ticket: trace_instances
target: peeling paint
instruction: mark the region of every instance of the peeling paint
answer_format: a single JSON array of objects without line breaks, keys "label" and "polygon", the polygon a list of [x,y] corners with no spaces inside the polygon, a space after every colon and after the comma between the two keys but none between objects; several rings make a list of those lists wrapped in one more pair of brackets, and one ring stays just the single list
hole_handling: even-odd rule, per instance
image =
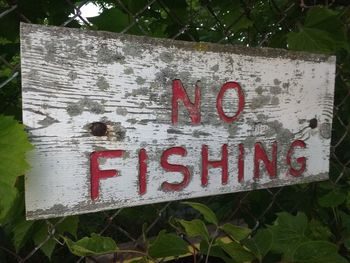
[{"label": "peeling paint", "polygon": [[103,105],[102,105],[98,102],[85,97],[77,102],[68,104],[66,110],[67,112],[71,117],[79,115],[85,110],[95,114],[103,114],[105,111],[105,109]]},{"label": "peeling paint", "polygon": [[142,56],[142,52],[143,52],[141,47],[139,47],[134,44],[127,44],[129,45],[125,45],[122,49],[123,54],[126,56],[136,57],[140,57]]},{"label": "peeling paint", "polygon": [[192,135],[197,138],[202,136],[204,137],[208,137],[212,135],[209,133],[197,130],[196,130],[194,131],[193,131]]},{"label": "peeling paint", "polygon": [[111,124],[107,125],[111,127],[111,133],[114,135],[112,135],[116,141],[123,141],[125,139],[126,135],[126,128],[121,125],[122,124],[118,122],[116,123],[109,123]]},{"label": "peeling paint", "polygon": [[59,123],[59,121],[49,116],[46,116],[43,120],[39,121],[38,120],[38,124],[42,125],[43,127],[47,127],[55,123]]},{"label": "peeling paint", "polygon": [[56,48],[54,43],[50,42],[48,42],[45,46],[46,50],[45,61],[53,62],[56,61]]},{"label": "peeling paint", "polygon": [[[21,69],[23,88],[23,119],[36,150],[30,157],[32,169],[26,176],[27,218],[41,218],[110,209],[127,206],[211,195],[327,179],[331,124],[333,98],[334,57],[270,49],[255,49],[206,43],[193,43],[73,29],[23,25],[21,47],[22,53]],[[244,109],[240,117],[231,123],[224,122],[217,111],[217,97],[223,84],[229,81],[239,82],[243,90],[245,99]],[[101,169],[117,169],[121,175],[101,181],[99,201],[92,201],[89,194],[90,184],[89,158],[92,151],[124,149],[124,157],[100,161]],[[174,79],[180,79],[192,104],[196,83],[201,89],[201,122],[193,126],[188,110],[179,99],[178,124],[172,124],[172,83]],[[163,181],[178,182],[182,174],[170,173],[161,167],[160,160],[163,151],[172,147],[185,147],[187,156],[173,155],[168,158],[170,163],[188,166],[191,172],[191,180],[187,188],[178,192],[165,192],[159,187]],[[209,169],[209,182],[207,187],[201,187],[201,151],[203,144],[208,146],[210,160],[220,160],[222,144],[227,144],[229,149],[229,183],[223,186],[220,181],[221,169]],[[254,149],[257,142],[263,145],[267,155],[271,159],[271,145],[275,140],[277,144],[277,153],[278,176],[273,179],[269,178],[264,164],[260,163],[261,177],[258,181],[253,178]],[[286,154],[293,140],[305,139],[306,149],[297,147],[291,161],[294,166],[297,157],[307,157],[307,170],[297,179],[287,174]],[[148,154],[147,193],[140,198],[137,191],[139,151],[142,147]],[[238,144],[243,144],[245,152],[245,179],[241,182],[237,181]],[[238,108],[233,92],[225,97],[224,113],[232,117]],[[93,122],[104,122],[107,126],[106,136],[92,136],[88,128]],[[315,129],[307,128],[309,120],[316,117],[320,123]],[[45,176],[45,180],[40,182],[40,176]]]},{"label": "peeling paint", "polygon": [[128,67],[129,68],[124,69],[124,74],[130,75],[134,73],[134,70],[132,68]]},{"label": "peeling paint", "polygon": [[277,79],[274,79],[274,84],[278,86],[279,85],[281,84],[281,81]]},{"label": "peeling paint", "polygon": [[217,72],[219,69],[219,64],[215,64],[217,65],[212,66],[210,69],[215,72]]},{"label": "peeling paint", "polygon": [[270,138],[274,138],[279,142],[282,144],[287,145],[294,139],[294,135],[290,130],[283,127],[283,123],[280,122],[276,120],[272,122],[267,122],[266,124],[269,128],[266,132],[266,136]]},{"label": "peeling paint", "polygon": [[280,94],[282,90],[280,86],[274,86],[270,87],[270,93],[274,95],[276,95]]},{"label": "peeling paint", "polygon": [[77,79],[77,73],[75,71],[71,71],[68,73],[68,77],[72,80],[75,81],[73,80]]},{"label": "peeling paint", "polygon": [[279,98],[276,96],[275,96],[271,98],[271,103],[270,101],[271,105],[278,105],[279,103]]},{"label": "peeling paint", "polygon": [[166,63],[171,63],[174,59],[174,54],[170,52],[161,52],[159,56],[160,60]]},{"label": "peeling paint", "polygon": [[107,46],[101,46],[98,50],[96,56],[97,54],[97,61],[100,63],[112,64],[113,63],[123,63],[125,59],[125,57],[120,53],[114,50],[109,49]]},{"label": "peeling paint", "polygon": [[66,110],[67,112],[71,117],[76,116],[82,114],[83,110],[83,107],[79,104],[74,103],[70,103],[67,107]]},{"label": "peeling paint", "polygon": [[139,76],[136,78],[136,83],[139,85],[143,85],[145,83],[145,79]]},{"label": "peeling paint", "polygon": [[289,83],[283,83],[282,85],[284,89],[288,89],[290,85]]},{"label": "peeling paint", "polygon": [[257,97],[254,97],[250,105],[251,110],[252,109],[255,109],[260,108],[267,104],[269,104],[271,97],[272,96],[265,95],[261,95]]},{"label": "peeling paint", "polygon": [[167,67],[163,69],[155,74],[155,81],[159,83],[164,87],[165,87],[174,79],[176,79],[176,74],[174,70],[170,67]]},{"label": "peeling paint", "polygon": [[261,86],[258,86],[255,90],[256,93],[260,95],[262,95],[262,94],[264,90]]},{"label": "peeling paint", "polygon": [[99,89],[105,91],[103,90],[107,90],[109,88],[109,84],[106,79],[105,77],[101,76],[99,76],[97,81],[96,84]]},{"label": "peeling paint", "polygon": [[119,115],[126,116],[128,113],[127,109],[123,107],[118,107],[116,111],[117,114]]},{"label": "peeling paint", "polygon": [[167,133],[170,134],[183,134],[183,132],[181,130],[172,128],[168,128],[170,129],[167,129]]}]

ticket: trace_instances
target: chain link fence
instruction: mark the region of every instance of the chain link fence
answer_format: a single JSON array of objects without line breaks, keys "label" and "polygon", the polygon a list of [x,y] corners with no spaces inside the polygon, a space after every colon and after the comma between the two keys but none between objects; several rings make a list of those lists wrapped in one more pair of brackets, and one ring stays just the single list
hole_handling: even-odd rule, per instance
[{"label": "chain link fence", "polygon": [[[0,113],[14,115],[21,120],[19,37],[19,22],[51,24],[68,27],[79,27],[87,29],[96,29],[82,11],[84,6],[93,3],[96,9],[104,10],[113,7],[118,8],[127,19],[125,27],[117,30],[122,33],[162,37],[191,41],[203,41],[227,44],[238,44],[257,47],[268,46],[274,47],[275,36],[282,32],[291,31],[295,20],[317,1],[251,1],[223,1],[220,5],[215,1],[169,1],[165,0],[133,1],[116,0],[112,1],[57,1],[57,18],[54,10],[46,10],[48,18],[36,17],[36,9],[29,6],[23,1],[10,1],[0,1],[0,30],[13,29],[13,33],[7,38],[0,35]],[[160,204],[114,210],[79,216],[78,236],[85,236],[93,232],[118,240],[118,246],[122,248],[143,249],[143,236],[154,237],[162,229],[169,229],[168,220],[175,216],[191,213],[177,202],[169,202]],[[310,193],[316,184],[311,183],[303,186],[291,186],[203,198],[199,200],[209,205],[218,215],[222,222],[231,222],[241,225],[248,225],[255,230],[266,223],[272,223],[276,212],[285,211],[292,213],[309,206]],[[350,139],[347,111],[349,104],[350,88],[346,85],[342,89],[336,90],[334,110],[334,128],[331,151],[331,166],[330,179],[333,184],[341,184],[349,178],[350,158],[348,147]],[[127,260],[136,256],[132,253],[128,254],[117,254],[86,258],[79,258],[72,256],[56,235],[56,229],[66,218],[55,220],[44,220],[48,230],[46,238],[38,244],[31,243],[17,253],[9,243],[0,245],[0,249],[10,261],[27,262],[40,262],[48,260],[39,249],[49,242],[57,243],[53,256],[57,258],[64,257],[64,261],[89,262],[111,262]],[[339,75],[339,69],[342,65],[338,64],[337,82],[347,83],[349,76]],[[157,33],[157,28],[172,27],[171,34]],[[305,197],[289,201],[285,196],[297,195]],[[186,13],[178,12],[179,6],[186,4]],[[229,15],[235,13],[233,21]],[[268,18],[264,17],[265,12],[269,14]],[[238,6],[240,14],[236,14]],[[329,1],[330,6],[334,1]],[[261,17],[261,21],[255,20]]]}]

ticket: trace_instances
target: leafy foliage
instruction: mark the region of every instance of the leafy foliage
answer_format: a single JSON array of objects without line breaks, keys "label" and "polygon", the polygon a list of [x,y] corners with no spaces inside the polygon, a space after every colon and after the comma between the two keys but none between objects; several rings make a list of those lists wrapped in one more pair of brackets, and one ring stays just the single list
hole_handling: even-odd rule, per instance
[{"label": "leafy foliage", "polygon": [[[207,235],[202,235],[197,231],[200,220],[196,219],[196,227],[191,224],[185,224],[184,232],[188,237],[201,236],[200,249],[203,254],[210,254],[211,256],[218,257],[228,263],[231,259],[234,262],[249,262],[255,260],[262,262],[266,255],[276,253],[281,256],[283,262],[346,262],[345,258],[339,255],[337,246],[327,241],[316,240],[321,238],[325,240],[329,238],[329,232],[320,224],[313,220],[309,221],[304,213],[299,213],[294,216],[285,212],[277,213],[277,217],[272,225],[259,229],[256,233],[252,235],[251,230],[247,228],[237,226],[227,223],[217,228],[223,230],[223,233],[230,238],[229,241],[222,236],[219,236],[215,233],[210,233],[209,240]],[[212,210],[205,206],[202,213],[203,215],[208,213]],[[201,207],[205,205],[191,202],[192,207]],[[177,220],[182,224],[189,221]]]},{"label": "leafy foliage", "polygon": [[85,237],[75,242],[68,238],[63,236],[63,238],[67,245],[70,251],[75,255],[80,256],[84,256],[97,255],[111,253],[116,252],[118,248],[114,240],[108,237],[104,237],[93,233],[92,232],[91,237]]},{"label": "leafy foliage", "polygon": [[[21,112],[19,66],[19,21],[43,24],[76,27],[192,41],[203,41],[226,44],[237,44],[247,46],[261,46],[335,55],[337,59],[337,73],[335,95],[335,115],[333,119],[331,181],[284,188],[275,201],[267,191],[254,191],[244,198],[239,194],[207,200],[203,203],[185,202],[185,206],[173,203],[168,209],[176,218],[171,225],[175,228],[171,230],[166,222],[169,217],[162,217],[156,224],[158,230],[143,231],[142,262],[164,257],[175,257],[191,253],[193,257],[203,256],[206,261],[217,257],[226,262],[244,262],[248,261],[269,262],[287,261],[292,262],[345,262],[350,260],[350,199],[349,182],[350,138],[349,134],[350,114],[349,92],[350,88],[350,58],[349,33],[350,11],[347,0],[323,1],[312,1],[276,0],[270,1],[194,0],[164,0],[152,2],[145,0],[131,1],[93,0],[101,9],[101,13],[84,21],[72,18],[83,1],[71,0],[69,4],[54,0],[30,0],[0,1],[0,114],[14,116],[10,117],[0,116],[0,223],[4,231],[0,231],[0,246],[25,256],[37,246],[41,252],[32,262],[42,262],[50,258],[53,262],[74,261],[74,256],[87,256],[115,252],[123,253],[114,240],[123,243],[140,234],[137,226],[144,224],[151,225],[159,215],[160,205],[124,209],[114,220],[115,227],[107,232],[105,237],[93,233],[99,233],[106,222],[106,213],[50,220],[26,221],[24,215],[24,182],[23,175],[29,167],[25,158],[26,153],[32,148],[21,123]],[[4,250],[0,250],[0,262],[11,262],[17,259]],[[232,223],[232,214],[244,224],[237,226]],[[197,249],[189,249],[188,241],[196,242]],[[59,244],[59,238],[65,241],[65,249]],[[13,11],[7,12],[14,4],[18,5]],[[293,211],[292,215],[281,211]],[[237,207],[241,207],[238,212],[233,213]],[[168,230],[158,232],[159,228]],[[303,2],[306,7],[299,6]],[[157,236],[154,240],[149,236]]]},{"label": "leafy foliage", "polygon": [[323,263],[329,262],[340,263],[344,263],[348,261],[342,257],[338,254],[338,250],[337,246],[331,243],[323,241],[310,241],[301,244],[296,248],[292,256],[292,262]]},{"label": "leafy foliage", "polygon": [[125,28],[127,27],[129,23],[129,19],[128,15],[124,13],[120,10],[116,8],[112,8],[110,9],[104,10],[99,16],[90,18],[88,20],[100,30],[104,30],[114,32],[120,32]]},{"label": "leafy foliage", "polygon": [[202,214],[205,220],[209,223],[215,224],[216,225],[218,224],[218,220],[214,212],[205,205],[203,204],[191,202],[182,202],[185,204],[189,205],[196,210]]},{"label": "leafy foliage", "polygon": [[6,216],[14,202],[18,193],[15,184],[18,176],[23,175],[25,171],[29,168],[29,166],[25,159],[26,152],[32,148],[31,144],[27,141],[27,136],[23,129],[23,125],[19,124],[17,121],[10,117],[0,116],[0,158],[1,162],[0,169],[0,193],[1,197],[0,202],[0,223],[4,221]]},{"label": "leafy foliage", "polygon": [[176,235],[175,234],[165,233],[165,231],[161,231],[154,242],[152,242],[150,246],[148,251],[149,255],[153,258],[160,258],[172,256],[176,256],[188,253],[189,252],[188,245],[185,241]]},{"label": "leafy foliage", "polygon": [[325,207],[336,207],[344,203],[346,199],[346,195],[343,193],[339,191],[335,190],[330,192],[325,195],[319,197],[318,201],[320,206]]},{"label": "leafy foliage", "polygon": [[206,241],[209,242],[209,234],[205,224],[202,220],[197,219],[191,220],[193,221],[188,221],[180,219],[178,221],[180,224],[184,229],[184,230],[189,237],[195,237],[199,236]]},{"label": "leafy foliage", "polygon": [[315,7],[308,12],[305,21],[304,25],[299,27],[299,32],[292,32],[288,34],[288,43],[290,48],[296,50],[313,52],[332,53],[342,48],[349,50],[350,46],[347,40],[347,36],[342,22],[340,18],[340,13],[336,11],[320,7]]},{"label": "leafy foliage", "polygon": [[249,239],[245,240],[244,240],[243,244],[252,252],[259,261],[261,263],[263,259],[268,253],[271,249],[274,241],[272,232],[268,229],[259,229],[256,234]]},{"label": "leafy foliage", "polygon": [[284,213],[279,213],[277,219],[274,223],[275,224],[269,227],[269,228],[273,236],[273,243],[272,250],[277,251],[275,252],[283,253],[287,261],[291,258],[291,255],[295,249],[299,244],[308,240],[306,233],[308,225],[307,217],[302,213],[298,213],[295,217],[287,213],[283,212]]},{"label": "leafy foliage", "polygon": [[230,224],[224,224],[224,225],[220,227],[224,232],[230,236],[233,240],[240,241],[246,238],[251,234],[251,230],[248,228],[237,226]]},{"label": "leafy foliage", "polygon": [[34,223],[33,221],[27,221],[23,218],[21,218],[20,222],[19,222],[15,225],[13,239],[13,243],[15,247],[16,251],[20,251],[19,250],[24,244],[29,237],[30,231],[31,230]]},{"label": "leafy foliage", "polygon": [[252,261],[255,257],[254,254],[247,249],[246,249],[241,245],[240,244],[235,242],[225,243],[219,240],[217,242],[218,244],[223,250],[225,252],[230,256],[230,258],[234,260],[234,262],[248,262]]}]

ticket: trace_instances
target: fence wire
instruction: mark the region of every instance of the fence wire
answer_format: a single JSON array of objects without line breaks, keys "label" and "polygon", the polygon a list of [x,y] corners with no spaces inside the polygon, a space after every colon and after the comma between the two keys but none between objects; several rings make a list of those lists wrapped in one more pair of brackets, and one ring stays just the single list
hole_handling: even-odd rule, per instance
[{"label": "fence wire", "polygon": [[[118,31],[122,33],[154,36],[154,29],[147,20],[151,19],[150,14],[154,14],[153,22],[158,19],[160,27],[169,25],[173,27],[172,34],[164,35],[160,34],[159,37],[191,41],[207,41],[226,44],[239,44],[256,47],[269,46],[273,37],[281,30],[288,31],[292,30],[288,22],[298,12],[302,12],[314,4],[301,1],[283,1],[284,5],[279,5],[280,1],[240,1],[239,6],[243,12],[232,21],[226,17],[237,10],[237,1],[223,1],[221,7],[211,1],[176,1],[158,0],[140,1],[144,6],[138,4],[130,5],[131,1],[116,0],[112,1],[76,1],[64,0],[58,5],[65,5],[69,11],[59,14],[65,19],[57,19],[54,24],[67,27],[79,27],[87,29],[94,29],[89,19],[84,16],[83,8],[87,5],[93,3],[96,9],[104,10],[112,7],[116,7],[129,17],[127,26]],[[191,213],[174,201],[161,204],[151,205],[135,208],[127,208],[79,216],[79,224],[78,233],[80,237],[90,235],[90,231],[98,229],[97,233],[115,238],[122,241],[121,247],[143,250],[143,236],[153,237],[161,230],[168,227],[167,223],[170,217]],[[290,186],[204,198],[200,199],[222,214],[222,221],[228,221],[251,226],[256,230],[266,222],[270,222],[275,213],[281,211],[295,212],[305,204],[301,201],[292,204],[280,198],[283,192],[295,193],[295,186]],[[18,35],[12,37],[17,44],[8,47],[5,39],[0,34],[0,113],[14,115],[19,119],[21,118],[19,48]],[[349,106],[350,87],[346,86],[347,90],[341,94],[336,94],[333,120],[337,135],[332,137],[331,156],[332,160],[331,173],[336,175],[329,177],[333,184],[338,184],[349,175],[350,156],[342,154],[349,145],[350,137],[348,122],[349,116],[344,115],[344,107]],[[41,246],[53,241],[57,243],[54,254],[61,255],[70,254],[55,234],[58,226],[63,222],[65,218],[57,220],[44,220],[48,230],[46,238],[41,242],[18,252],[9,244],[1,244],[0,249],[7,254],[10,260],[21,262],[41,262],[47,260],[40,251]],[[35,15],[29,12],[28,6],[23,6],[15,1],[0,1],[0,29],[12,22],[12,27],[18,32],[19,22],[50,24],[50,19],[36,19]],[[108,262],[123,261],[136,255],[114,254],[98,257],[83,258],[67,257],[64,261]],[[261,5],[262,13],[266,8],[272,18],[273,23],[269,25],[263,25],[264,21],[244,27],[244,23],[249,23],[259,14],[252,14],[252,5]],[[177,4],[186,2],[188,6],[186,14],[177,12]],[[316,184],[311,183],[297,190],[298,194],[302,195]],[[261,199],[260,205],[252,205],[251,199]],[[136,220],[130,225],[130,218]],[[338,74],[336,78],[346,78]],[[252,36],[251,30],[257,33]],[[237,30],[240,26],[244,30]]]}]

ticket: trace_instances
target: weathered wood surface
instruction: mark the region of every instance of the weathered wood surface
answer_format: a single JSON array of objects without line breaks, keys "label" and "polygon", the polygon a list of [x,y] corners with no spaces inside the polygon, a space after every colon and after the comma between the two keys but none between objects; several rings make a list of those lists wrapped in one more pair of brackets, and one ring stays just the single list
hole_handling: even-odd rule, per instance
[{"label": "weathered wood surface", "polygon": [[[334,84],[335,58],[324,56],[270,49],[257,49],[211,44],[183,42],[64,28],[21,24],[21,54],[23,101],[23,119],[35,148],[28,156],[32,168],[25,178],[27,219],[34,219],[62,216],[144,204],[293,184],[328,179]],[[239,82],[244,92],[245,106],[237,121],[229,125],[220,119],[216,110],[216,97],[222,85],[229,81]],[[171,121],[172,82],[175,78],[181,80],[189,98],[193,101],[195,85],[201,86],[201,124],[192,125],[186,109],[179,103],[179,122],[174,126]],[[126,152],[123,158],[100,159],[100,170],[115,169],[119,171],[118,176],[100,181],[99,199],[92,201],[90,193],[90,155],[93,151],[122,149]],[[161,153],[174,145],[187,148],[187,156],[172,155],[168,162],[188,166],[192,174],[188,186],[180,191],[166,191],[160,187],[164,181],[175,183],[182,180],[182,173],[165,171],[160,165]],[[223,143],[228,145],[228,162],[229,176],[227,185],[221,185],[221,168],[209,168],[208,186],[201,185],[201,152],[203,144],[208,146],[210,160],[220,160]],[[271,157],[271,144],[277,142],[277,178],[270,178],[262,165],[260,178],[254,178],[254,144],[260,142]],[[306,157],[306,168],[301,176],[295,177],[287,173],[286,157],[290,144],[296,140],[304,140],[307,148],[296,148],[293,158]],[[138,153],[141,148],[146,149],[149,159],[147,163],[147,192],[139,195],[139,170]],[[226,115],[233,116],[237,110],[237,97],[235,91],[227,91],[223,102]],[[245,144],[244,180],[239,182],[237,178],[239,143]],[[105,122],[108,126],[108,136],[97,137],[91,134],[89,125],[93,122]],[[317,128],[309,128],[309,120],[317,118]]]}]

